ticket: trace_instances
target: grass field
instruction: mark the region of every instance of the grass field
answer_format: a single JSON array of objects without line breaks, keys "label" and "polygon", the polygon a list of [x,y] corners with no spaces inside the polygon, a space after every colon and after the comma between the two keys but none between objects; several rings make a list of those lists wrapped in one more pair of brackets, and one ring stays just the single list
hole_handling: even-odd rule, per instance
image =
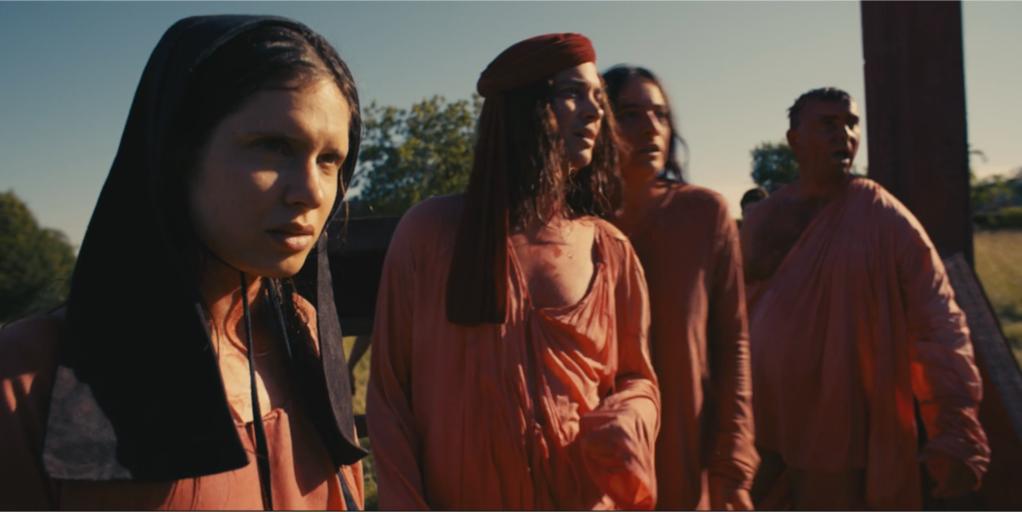
[{"label": "grass field", "polygon": [[[370,348],[356,366],[354,372],[355,387],[353,401],[353,410],[356,415],[365,414],[365,407],[371,350]],[[365,478],[365,510],[374,510],[378,509],[377,488],[374,470],[374,461],[371,454],[363,460],[363,470]],[[348,357],[354,344],[355,337],[344,337],[344,344],[345,356]],[[371,444],[368,437],[362,437],[359,441],[364,449],[371,450]]]},{"label": "grass field", "polygon": [[1002,328],[1011,345],[1017,360],[1022,364],[1022,230],[978,231],[974,237],[974,250],[976,269],[986,293],[1000,320]]},{"label": "grass field", "polygon": [[[1012,231],[993,231],[977,232],[974,239],[976,268],[984,288],[1000,319],[1001,325],[1017,359],[1022,363],[1022,264],[1022,230]],[[356,414],[364,414],[370,354],[368,351],[355,369],[355,392],[353,407]],[[366,510],[377,509],[377,490],[372,455],[364,459]],[[355,338],[349,337],[344,339],[346,354],[350,352]],[[361,438],[364,448],[369,449],[369,438]]]}]

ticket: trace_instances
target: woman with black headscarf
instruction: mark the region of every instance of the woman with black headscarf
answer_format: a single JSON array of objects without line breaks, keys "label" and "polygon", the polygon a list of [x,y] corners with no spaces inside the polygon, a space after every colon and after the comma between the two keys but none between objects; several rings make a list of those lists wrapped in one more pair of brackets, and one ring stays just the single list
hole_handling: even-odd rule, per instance
[{"label": "woman with black headscarf", "polygon": [[269,17],[213,16],[182,19],[166,32],[152,54],[141,79],[117,153],[82,244],[66,306],[47,315],[10,324],[0,335],[0,508],[220,508],[356,508],[362,503],[361,458],[351,415],[350,390],[326,255],[326,224],[336,216],[357,157],[361,129],[358,98],[350,72],[335,51],[321,36],[295,21]]}]

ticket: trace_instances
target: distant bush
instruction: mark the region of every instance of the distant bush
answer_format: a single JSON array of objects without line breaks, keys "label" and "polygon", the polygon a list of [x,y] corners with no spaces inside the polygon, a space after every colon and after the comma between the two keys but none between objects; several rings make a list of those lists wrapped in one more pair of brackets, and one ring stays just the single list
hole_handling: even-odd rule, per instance
[{"label": "distant bush", "polygon": [[1022,206],[1008,206],[990,212],[975,214],[973,219],[977,227],[987,229],[1022,229]]},{"label": "distant bush", "polygon": [[25,316],[45,311],[56,306],[65,299],[69,290],[69,281],[75,260],[74,250],[63,233],[57,230],[41,227],[28,207],[13,191],[0,192],[0,324]]},{"label": "distant bush", "polygon": [[1003,208],[999,211],[1000,223],[1001,227],[1022,228],[1022,206],[1012,206]]}]

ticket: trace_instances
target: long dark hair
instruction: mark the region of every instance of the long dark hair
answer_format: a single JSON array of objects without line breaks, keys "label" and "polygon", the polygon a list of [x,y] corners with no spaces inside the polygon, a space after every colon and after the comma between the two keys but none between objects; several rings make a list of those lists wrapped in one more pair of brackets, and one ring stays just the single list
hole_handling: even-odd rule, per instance
[{"label": "long dark hair", "polygon": [[[238,438],[224,394],[215,392],[224,386],[211,346],[211,333],[199,288],[203,257],[210,255],[189,218],[188,187],[200,156],[215,127],[261,89],[297,87],[317,76],[332,77],[350,106],[349,154],[340,177],[342,190],[354,167],[361,134],[358,99],[350,73],[331,46],[304,25],[284,18],[224,15],[190,17],[178,21],[166,31],[149,58],[135,94],[115,158],[96,205],[78,255],[66,311],[67,335],[61,337],[58,354],[63,371],[49,410],[43,460],[50,477],[77,480],[139,479],[164,481],[222,472],[249,464],[249,458]],[[320,239],[305,265],[316,278],[311,287],[320,343],[318,356],[309,340],[283,335],[286,345],[304,406],[335,463],[349,465],[364,455],[354,438],[350,393],[327,262],[325,239]],[[294,310],[293,293],[271,303]],[[195,416],[181,417],[179,410],[190,410]]]},{"label": "long dark hair", "polygon": [[[508,177],[509,222],[512,228],[520,228],[532,222],[545,223],[555,214],[570,217],[585,215],[600,216],[614,212],[620,201],[621,186],[617,171],[619,160],[616,137],[616,125],[610,108],[604,96],[600,96],[600,107],[604,113],[589,165],[570,174],[566,173],[564,146],[559,133],[552,107],[553,89],[551,80],[544,80],[509,92],[486,102],[504,101],[506,138],[510,171]],[[493,150],[488,145],[500,142],[479,139],[475,150],[478,154]]]},{"label": "long dark hair", "polygon": [[[667,94],[658,77],[647,68],[622,64],[614,66],[603,73],[608,98],[612,106],[617,108],[618,99],[622,91],[629,82],[634,79],[644,79],[657,86],[663,96],[667,110],[667,118],[671,133],[671,138],[668,153],[665,164],[664,177],[674,181],[686,182],[685,178],[688,156],[688,146],[681,134],[674,117],[674,112]],[[684,151],[685,158],[680,162],[678,157],[679,147]]]}]

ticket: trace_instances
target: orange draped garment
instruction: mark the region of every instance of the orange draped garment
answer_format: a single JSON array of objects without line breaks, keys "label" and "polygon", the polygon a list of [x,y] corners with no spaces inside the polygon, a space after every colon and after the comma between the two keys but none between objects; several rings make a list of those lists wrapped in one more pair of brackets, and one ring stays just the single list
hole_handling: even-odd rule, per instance
[{"label": "orange draped garment", "polygon": [[[49,402],[57,365],[56,350],[64,323],[61,313],[21,321],[6,326],[0,334],[0,509],[168,509],[175,510],[198,509],[247,510],[263,508],[259,474],[256,463],[248,364],[244,353],[222,350],[218,359],[228,403],[243,445],[249,455],[249,464],[243,468],[216,474],[165,482],[103,481],[69,481],[48,479],[42,464],[42,446]],[[337,472],[313,424],[302,415],[291,397],[272,409],[266,386],[257,373],[261,410],[265,411],[263,422],[271,464],[273,509],[320,509],[343,510],[345,506],[339,479],[343,477],[359,508],[364,502],[361,462],[343,467]],[[296,296],[296,306],[315,339],[315,311],[312,305]],[[233,312],[235,322],[241,313],[240,305]],[[239,346],[245,346],[240,340],[232,340]]]},{"label": "orange draped garment", "polygon": [[[870,508],[893,509],[920,508],[921,502],[919,458],[936,449],[963,461],[981,478],[989,461],[989,448],[976,414],[982,391],[965,317],[957,305],[941,260],[921,225],[906,207],[874,181],[856,177],[816,215],[769,279],[750,286],[749,308],[757,445],[780,455],[786,465],[799,471],[833,473],[860,469],[864,475],[863,503]],[[913,397],[917,402],[929,441],[919,455]],[[749,215],[762,212],[757,205]]]},{"label": "orange draped garment", "polygon": [[659,380],[662,406],[661,427],[656,447],[657,459],[658,509],[682,509],[709,508],[703,472],[731,481],[740,488],[750,488],[759,460],[753,441],[752,391],[742,265],[737,226],[720,194],[691,184],[663,184],[668,189],[650,200],[656,202],[628,235],[647,274],[652,312],[650,334],[652,361]]},{"label": "orange draped garment", "polygon": [[552,308],[534,308],[512,249],[508,291],[508,322],[464,327],[446,321],[445,291],[462,201],[461,196],[430,199],[409,211],[399,225],[387,253],[376,312],[368,401],[368,421],[382,509],[534,509],[653,508],[656,493],[654,446],[659,420],[659,395],[647,348],[648,300],[643,271],[627,239],[610,224],[596,218],[594,274],[587,294],[575,305]]}]

